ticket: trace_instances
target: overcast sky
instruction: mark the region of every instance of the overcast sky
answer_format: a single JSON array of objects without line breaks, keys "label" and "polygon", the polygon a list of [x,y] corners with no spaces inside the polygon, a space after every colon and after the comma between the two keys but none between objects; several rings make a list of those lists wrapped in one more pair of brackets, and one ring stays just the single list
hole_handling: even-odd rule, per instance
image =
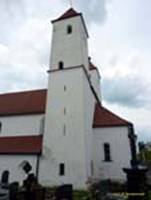
[{"label": "overcast sky", "polygon": [[[93,61],[98,67],[102,77],[101,83],[103,100],[104,105],[135,124],[136,133],[138,136],[139,140],[151,140],[151,65],[151,0],[107,0],[73,0],[75,10],[83,12],[84,16],[90,36],[89,41],[89,53]],[[13,91],[26,90],[37,88],[43,88],[47,86],[47,76],[46,71],[48,68],[51,40],[51,33],[52,29],[50,21],[56,18],[69,8],[68,0],[8,0],[0,0],[0,90],[1,93]]]}]

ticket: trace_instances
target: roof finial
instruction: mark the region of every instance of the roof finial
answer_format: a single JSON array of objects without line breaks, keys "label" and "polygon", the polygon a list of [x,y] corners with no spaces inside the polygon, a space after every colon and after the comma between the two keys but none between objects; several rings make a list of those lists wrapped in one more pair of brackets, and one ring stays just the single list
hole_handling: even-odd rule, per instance
[{"label": "roof finial", "polygon": [[73,4],[72,0],[69,0],[70,7],[73,7]]}]

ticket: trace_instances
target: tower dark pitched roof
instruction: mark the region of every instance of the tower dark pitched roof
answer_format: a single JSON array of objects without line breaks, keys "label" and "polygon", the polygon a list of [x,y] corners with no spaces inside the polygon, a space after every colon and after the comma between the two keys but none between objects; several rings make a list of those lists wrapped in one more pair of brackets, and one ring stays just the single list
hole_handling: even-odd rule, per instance
[{"label": "tower dark pitched roof", "polygon": [[80,16],[85,30],[87,37],[89,37],[85,22],[83,18],[83,17],[82,13],[76,11],[72,8],[69,9],[63,14],[58,18],[54,20],[52,20],[52,23],[63,20],[78,16]]},{"label": "tower dark pitched roof", "polygon": [[52,21],[52,23],[58,21],[62,20],[73,17],[78,16],[80,16],[82,14],[77,12],[72,8],[71,8],[68,10],[62,15],[58,18]]}]

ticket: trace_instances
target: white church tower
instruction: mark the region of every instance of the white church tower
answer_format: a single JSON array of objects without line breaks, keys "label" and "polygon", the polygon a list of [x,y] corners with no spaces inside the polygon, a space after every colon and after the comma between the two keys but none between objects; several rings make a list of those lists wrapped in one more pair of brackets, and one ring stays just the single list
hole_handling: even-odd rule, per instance
[{"label": "white church tower", "polygon": [[89,71],[88,46],[87,42],[88,36],[87,30],[81,13],[77,13],[74,9],[70,8],[67,12],[57,19],[52,21],[53,27],[52,41],[48,88],[45,123],[44,144],[44,149],[40,164],[40,181],[46,185],[56,185],[66,183],[72,183],[77,188],[86,188],[86,183],[92,174],[92,152],[91,148],[92,136],[92,125],[96,98],[91,87],[89,76]]},{"label": "white church tower", "polygon": [[88,35],[86,27],[81,13],[78,13],[71,8],[63,15],[57,19],[52,21],[53,27],[52,47],[51,49],[50,70],[53,70],[61,68],[68,68],[75,67],[83,65],[84,67],[88,69],[88,48],[87,41]]}]

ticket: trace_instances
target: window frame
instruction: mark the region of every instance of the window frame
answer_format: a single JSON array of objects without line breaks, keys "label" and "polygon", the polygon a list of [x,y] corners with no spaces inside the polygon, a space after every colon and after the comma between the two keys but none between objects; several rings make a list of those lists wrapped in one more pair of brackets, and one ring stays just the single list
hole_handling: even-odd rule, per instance
[{"label": "window frame", "polygon": [[67,35],[68,35],[72,34],[73,30],[72,25],[70,24],[68,25],[67,26],[66,31]]},{"label": "window frame", "polygon": [[58,64],[58,66],[59,70],[63,70],[64,68],[64,62],[63,61],[59,61]]},{"label": "window frame", "polygon": [[60,163],[59,166],[59,175],[61,176],[65,176],[65,163]]},{"label": "window frame", "polygon": [[2,133],[2,122],[0,122],[0,133]]},{"label": "window frame", "polygon": [[111,156],[111,152],[110,143],[107,143],[107,142],[103,144],[104,156],[104,161],[107,162],[111,162],[112,161]]}]

